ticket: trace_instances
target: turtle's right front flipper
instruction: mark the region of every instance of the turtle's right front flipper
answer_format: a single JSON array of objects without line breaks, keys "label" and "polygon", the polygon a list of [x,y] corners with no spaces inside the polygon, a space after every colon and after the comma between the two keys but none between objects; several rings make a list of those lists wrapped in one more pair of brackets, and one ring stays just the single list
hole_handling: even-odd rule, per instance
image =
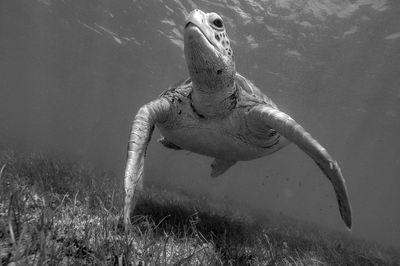
[{"label": "turtle's right front flipper", "polygon": [[133,121],[128,144],[128,149],[125,173],[125,191],[124,222],[126,229],[130,221],[130,217],[131,211],[136,203],[135,192],[136,186],[140,185],[142,181],[144,165],[144,159],[147,147],[154,129],[155,123],[162,123],[167,120],[170,108],[170,103],[166,99],[162,97],[141,107],[138,112]]},{"label": "turtle's right front flipper", "polygon": [[253,108],[250,112],[248,116],[250,126],[266,126],[266,129],[275,129],[278,133],[282,135],[287,139],[294,143],[310,156],[316,163],[324,173],[333,185],[338,203],[341,216],[348,228],[351,229],[352,223],[351,208],[344,179],[338,164],[328,153],[325,148],[320,145],[305,129],[289,116],[275,108],[266,105],[262,105]]}]

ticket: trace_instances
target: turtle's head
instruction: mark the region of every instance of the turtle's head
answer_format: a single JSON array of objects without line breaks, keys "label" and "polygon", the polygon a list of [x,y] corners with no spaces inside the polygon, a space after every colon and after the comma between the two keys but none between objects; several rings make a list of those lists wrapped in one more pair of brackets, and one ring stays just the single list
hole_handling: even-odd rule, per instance
[{"label": "turtle's head", "polygon": [[186,60],[190,76],[196,88],[208,93],[212,93],[223,88],[232,88],[234,83],[234,79],[236,71],[229,39],[226,33],[225,27],[222,19],[217,13],[205,13],[195,8],[187,17],[184,33],[184,48]]}]

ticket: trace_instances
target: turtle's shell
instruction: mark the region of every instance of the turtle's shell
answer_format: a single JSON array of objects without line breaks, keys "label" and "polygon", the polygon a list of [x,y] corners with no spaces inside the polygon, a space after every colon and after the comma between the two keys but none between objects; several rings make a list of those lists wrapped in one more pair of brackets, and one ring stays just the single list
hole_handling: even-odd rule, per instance
[{"label": "turtle's shell", "polygon": [[161,143],[167,147],[173,146],[198,153],[217,158],[228,158],[232,160],[249,160],[261,157],[274,152],[286,145],[287,143],[274,129],[263,127],[259,129],[248,124],[247,113],[254,107],[259,105],[270,106],[276,109],[276,105],[251,82],[239,74],[236,74],[236,79],[234,85],[236,88],[231,96],[232,98],[232,106],[226,116],[218,117],[206,117],[199,113],[192,104],[191,99],[191,95],[193,88],[190,78],[186,79],[164,91],[160,96],[167,99],[171,103],[171,107],[167,122],[156,124],[163,136]]}]

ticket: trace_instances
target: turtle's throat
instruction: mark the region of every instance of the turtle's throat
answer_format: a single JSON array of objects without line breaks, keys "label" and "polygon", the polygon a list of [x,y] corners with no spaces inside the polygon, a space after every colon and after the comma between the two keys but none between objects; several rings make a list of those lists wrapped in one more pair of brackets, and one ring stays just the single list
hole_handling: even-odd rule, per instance
[{"label": "turtle's throat", "polygon": [[[203,59],[208,58],[210,60],[205,60],[203,64],[198,64],[195,68],[195,64],[189,65],[189,72],[192,82],[192,105],[197,112],[205,117],[222,117],[227,115],[236,104],[236,100],[235,71],[234,63],[228,64],[221,58],[218,60],[214,60],[210,57],[199,57]],[[197,67],[199,65],[203,65],[206,67]]]},{"label": "turtle's throat", "polygon": [[200,117],[207,118],[223,117],[230,113],[231,110],[236,106],[237,98],[237,90],[235,85],[233,83],[231,87],[217,88],[211,92],[210,90],[204,91],[198,88],[194,85],[191,96],[192,106],[194,110]]}]

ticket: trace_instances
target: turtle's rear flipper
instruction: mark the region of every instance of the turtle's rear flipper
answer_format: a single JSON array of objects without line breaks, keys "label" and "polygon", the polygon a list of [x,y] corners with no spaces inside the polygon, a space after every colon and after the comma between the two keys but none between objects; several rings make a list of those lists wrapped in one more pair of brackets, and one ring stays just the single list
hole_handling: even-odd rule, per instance
[{"label": "turtle's rear flipper", "polygon": [[252,109],[248,117],[248,126],[265,125],[267,133],[272,128],[289,140],[295,144],[311,157],[321,169],[333,185],[338,203],[341,216],[348,228],[351,229],[352,223],[351,208],[344,179],[338,164],[318,142],[300,125],[289,116],[275,108],[267,105],[259,106]]},{"label": "turtle's rear flipper", "polygon": [[157,141],[159,142],[165,147],[171,149],[178,150],[182,150],[182,148],[176,145],[168,140],[164,137],[162,137]]},{"label": "turtle's rear flipper", "polygon": [[211,177],[217,177],[221,175],[226,171],[237,162],[232,160],[227,160],[215,158],[211,165],[212,170],[211,173]]}]

